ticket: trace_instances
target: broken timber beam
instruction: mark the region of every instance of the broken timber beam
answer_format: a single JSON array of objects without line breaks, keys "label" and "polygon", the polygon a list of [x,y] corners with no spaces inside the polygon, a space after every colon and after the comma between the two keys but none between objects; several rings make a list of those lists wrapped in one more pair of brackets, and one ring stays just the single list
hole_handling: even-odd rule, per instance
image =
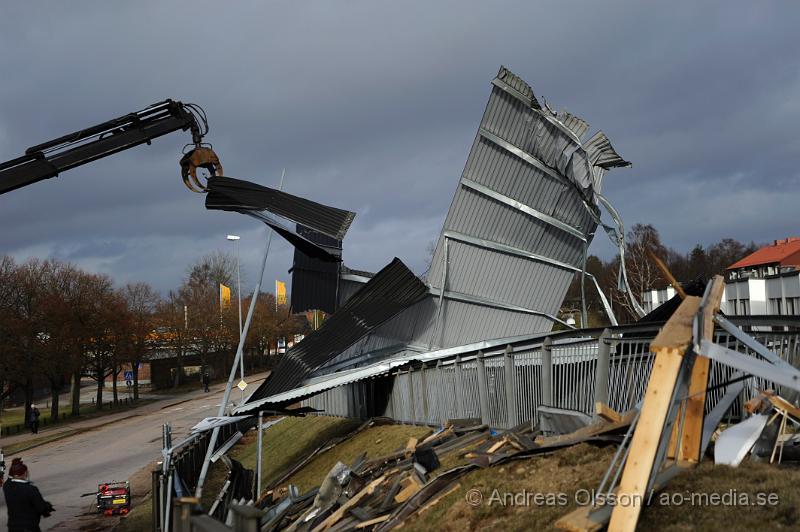
[{"label": "broken timber beam", "polygon": [[609,525],[609,532],[634,532],[644,502],[648,486],[655,464],[656,456],[671,405],[673,395],[683,360],[683,355],[692,344],[692,327],[695,316],[700,308],[701,298],[688,295],[651,344],[651,351],[655,353],[655,359],[643,401],[640,418],[632,438],[629,453],[619,486],[618,495],[625,498],[625,503],[614,507]]},{"label": "broken timber beam", "polygon": [[[706,397],[706,390],[708,386],[710,359],[702,356],[696,358],[693,366],[685,408],[685,416],[678,458],[683,461],[698,462],[700,458]],[[699,332],[705,340],[713,340],[714,322],[713,317],[719,310],[721,299],[724,289],[724,279],[720,276],[714,276],[710,290],[701,310],[703,314],[703,330]]]}]

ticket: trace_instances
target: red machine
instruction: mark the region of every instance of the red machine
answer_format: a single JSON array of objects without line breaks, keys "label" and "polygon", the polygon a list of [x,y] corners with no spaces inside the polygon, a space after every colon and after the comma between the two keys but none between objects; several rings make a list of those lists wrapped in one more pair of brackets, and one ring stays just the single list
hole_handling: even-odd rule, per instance
[{"label": "red machine", "polygon": [[97,512],[109,516],[117,514],[121,515],[125,515],[130,511],[131,501],[129,481],[123,482],[115,482],[100,484],[97,491]]}]

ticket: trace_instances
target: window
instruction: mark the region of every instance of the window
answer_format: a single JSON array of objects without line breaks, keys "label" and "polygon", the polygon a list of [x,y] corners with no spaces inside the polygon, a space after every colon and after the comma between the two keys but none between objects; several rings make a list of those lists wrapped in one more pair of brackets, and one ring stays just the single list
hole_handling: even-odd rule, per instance
[{"label": "window", "polygon": [[776,315],[782,315],[782,302],[781,298],[769,298],[769,310],[771,314]]},{"label": "window", "polygon": [[740,310],[742,315],[750,315],[750,303],[749,299],[741,299],[740,302]]},{"label": "window", "polygon": [[795,315],[800,314],[800,297],[786,297],[786,315]]}]

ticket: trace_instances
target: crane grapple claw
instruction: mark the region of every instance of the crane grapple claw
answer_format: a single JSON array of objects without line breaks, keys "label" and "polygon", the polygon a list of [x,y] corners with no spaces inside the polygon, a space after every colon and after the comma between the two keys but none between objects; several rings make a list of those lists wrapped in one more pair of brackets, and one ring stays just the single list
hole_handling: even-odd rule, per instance
[{"label": "crane grapple claw", "polygon": [[207,192],[207,187],[201,181],[197,174],[197,169],[202,168],[209,172],[209,176],[219,176],[223,175],[223,169],[219,159],[215,152],[210,147],[198,146],[184,154],[180,161],[182,179],[187,187],[194,192],[202,193]]}]

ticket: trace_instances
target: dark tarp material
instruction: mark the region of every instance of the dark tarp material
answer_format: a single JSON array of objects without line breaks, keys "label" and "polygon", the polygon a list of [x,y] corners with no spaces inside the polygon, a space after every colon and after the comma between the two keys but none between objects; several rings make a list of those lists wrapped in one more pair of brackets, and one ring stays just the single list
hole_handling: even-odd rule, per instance
[{"label": "dark tarp material", "polygon": [[[291,309],[295,313],[304,312],[310,310],[321,310],[329,314],[336,312],[340,264],[319,259],[296,246],[294,254],[293,265],[290,271],[292,275]],[[307,227],[297,224],[297,233],[341,259],[342,251],[342,242]]]},{"label": "dark tarp material", "polygon": [[277,190],[239,179],[221,176],[208,179],[208,193],[206,197],[206,208],[214,210],[226,210],[239,212],[248,211],[268,211],[274,214],[311,228],[338,240],[342,240],[354,218],[355,213],[321,204]]},{"label": "dark tarp material", "polygon": [[307,336],[281,359],[268,379],[253,393],[248,402],[256,401],[291,389],[297,386],[317,369],[338,355],[372,330],[410,306],[422,300],[428,293],[426,285],[411,272],[399,259],[395,258],[358,291],[349,301],[323,323],[321,328]]}]

